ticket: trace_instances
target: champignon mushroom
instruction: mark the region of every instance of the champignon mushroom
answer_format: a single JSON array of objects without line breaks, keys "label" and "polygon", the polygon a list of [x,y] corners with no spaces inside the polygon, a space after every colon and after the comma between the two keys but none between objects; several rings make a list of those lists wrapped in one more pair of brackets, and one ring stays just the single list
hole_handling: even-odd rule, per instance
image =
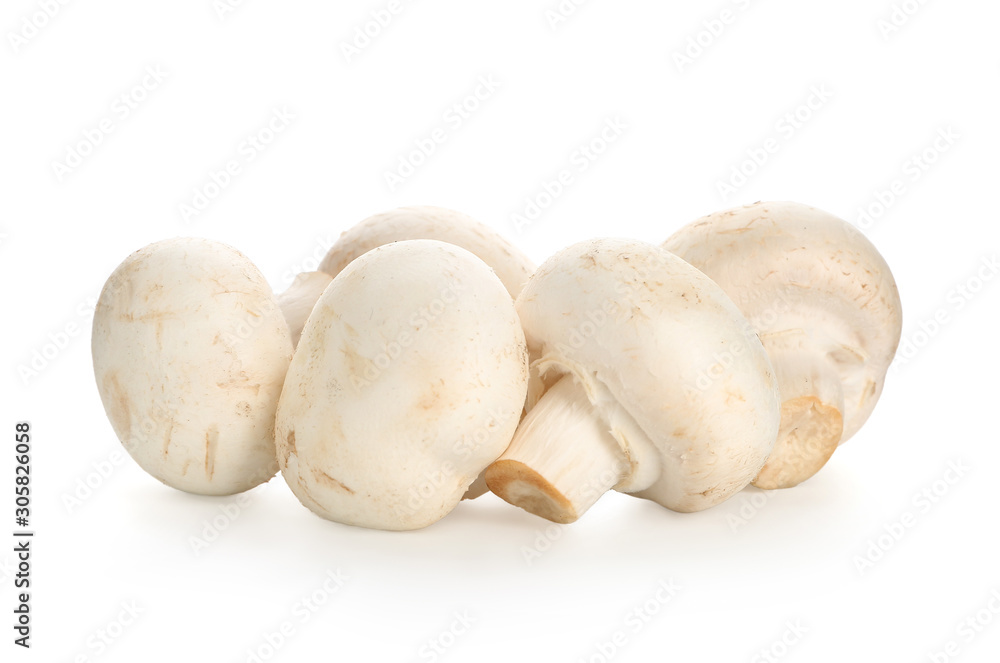
[{"label": "champignon mushroom", "polygon": [[291,335],[293,347],[297,346],[303,328],[307,319],[319,297],[332,280],[332,277],[324,272],[304,272],[297,275],[288,289],[277,296],[277,301],[288,324]]},{"label": "champignon mushroom", "polygon": [[421,239],[438,240],[459,246],[474,254],[493,269],[510,294],[515,299],[534,270],[534,264],[515,246],[487,226],[460,212],[431,206],[414,206],[400,208],[367,218],[343,233],[321,262],[319,270],[334,277],[356,258],[377,247],[396,241]]},{"label": "champignon mushroom", "polygon": [[[369,217],[343,233],[336,243],[330,249],[319,267],[319,271],[334,277],[356,258],[377,247],[397,241],[423,239],[443,241],[470,251],[493,269],[510,294],[515,299],[535,269],[534,263],[516,247],[489,227],[462,213],[448,209],[430,206],[410,206],[396,209]],[[484,477],[479,477],[470,487],[464,498],[473,499],[488,491]],[[307,310],[304,316],[294,313],[289,323],[300,318],[303,322],[308,315]],[[312,273],[305,276],[313,278]]]},{"label": "champignon mushroom", "polygon": [[277,470],[273,438],[273,425],[277,402],[292,352],[288,328],[267,282],[249,259],[231,247],[203,239],[183,238],[156,242],[130,255],[110,276],[98,300],[93,321],[92,350],[95,375],[101,398],[114,430],[129,454],[145,471],[169,486],[193,493],[219,495],[238,493],[268,480]]},{"label": "champignon mushroom", "polygon": [[664,250],[638,241],[604,239],[578,243],[556,254],[538,268],[516,302],[532,361],[532,391],[540,395],[517,430],[509,448],[485,473],[490,489],[505,500],[554,522],[573,522],[610,488],[644,497],[676,511],[699,511],[727,499],[757,475],[775,441],[779,419],[777,386],[770,365],[757,336],[722,290],[696,269]]},{"label": "champignon mushroom", "polygon": [[452,511],[477,475],[503,452],[510,440],[523,407],[527,382],[527,355],[522,331],[509,294],[492,270],[476,256],[456,246],[429,239],[396,242],[374,249],[351,262],[324,291],[308,320],[286,377],[277,412],[276,435],[279,465],[286,481],[302,504],[321,516],[342,523],[389,530],[424,528]]},{"label": "champignon mushroom", "polygon": [[781,430],[775,448],[754,484],[765,489],[792,487],[813,475],[824,465],[838,445],[849,439],[869,417],[878,399],[901,334],[901,303],[891,270],[871,242],[843,220],[815,208],[793,202],[762,202],[709,215],[686,226],[665,242],[664,246],[711,277],[733,300],[758,331],[777,374],[782,400]]}]

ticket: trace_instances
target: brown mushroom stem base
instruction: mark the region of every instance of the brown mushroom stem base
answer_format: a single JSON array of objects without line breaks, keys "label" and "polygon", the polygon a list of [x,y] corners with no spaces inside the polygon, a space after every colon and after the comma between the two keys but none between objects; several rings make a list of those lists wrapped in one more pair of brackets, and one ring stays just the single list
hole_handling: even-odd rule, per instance
[{"label": "brown mushroom stem base", "polygon": [[803,353],[788,352],[776,353],[769,349],[782,397],[781,420],[777,441],[767,461],[753,483],[756,487],[768,490],[793,487],[811,477],[825,465],[839,444],[843,433],[843,398],[840,380],[831,366],[824,360],[817,361]]},{"label": "brown mushroom stem base", "polygon": [[539,516],[558,523],[574,522],[595,503],[598,498],[620,482],[628,465],[618,444],[598,416],[583,389],[572,377],[566,376],[546,392],[520,425],[507,451],[486,470],[486,480],[490,490],[506,501]]}]

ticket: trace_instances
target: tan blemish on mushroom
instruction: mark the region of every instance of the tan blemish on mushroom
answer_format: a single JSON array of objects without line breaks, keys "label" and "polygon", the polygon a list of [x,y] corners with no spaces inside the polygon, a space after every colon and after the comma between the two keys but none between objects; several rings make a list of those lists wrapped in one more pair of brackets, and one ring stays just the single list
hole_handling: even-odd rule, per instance
[{"label": "tan blemish on mushroom", "polygon": [[297,492],[296,495],[304,499],[304,504],[316,513],[321,513],[323,509],[321,502],[318,501],[308,488],[308,482],[300,478],[296,483],[297,490],[302,492],[300,496]]},{"label": "tan blemish on mushroom", "polygon": [[122,387],[119,381],[118,372],[107,374],[104,388],[110,397],[108,415],[115,429],[119,434],[123,442],[130,441],[131,435],[131,401],[127,393]]},{"label": "tan blemish on mushroom", "polygon": [[313,469],[312,472],[314,478],[319,482],[344,491],[354,496],[355,491],[323,471],[318,469]]},{"label": "tan blemish on mushroom", "polygon": [[215,471],[215,465],[218,443],[219,431],[217,426],[213,424],[206,433],[205,440],[205,459],[204,464],[205,472],[209,479],[213,478]]},{"label": "tan blemish on mushroom", "polygon": [[217,382],[216,385],[219,388],[228,392],[234,389],[243,389],[252,390],[255,396],[259,395],[261,385],[258,383],[249,383],[248,378],[245,374],[241,373],[237,378],[232,378],[226,382]]},{"label": "tan blemish on mushroom", "polygon": [[296,445],[295,430],[289,430],[285,442],[284,457],[283,464],[287,467],[289,457],[297,454]]},{"label": "tan blemish on mushroom", "polygon": [[175,424],[174,420],[171,419],[164,442],[163,451],[163,455],[165,458],[169,456],[169,450],[172,440]]},{"label": "tan blemish on mushroom", "polygon": [[[353,342],[347,341],[341,345],[340,351],[344,356],[349,374],[356,376],[360,379],[365,378],[365,374],[371,366],[371,361],[360,355],[355,348]],[[362,380],[361,384],[365,384]]]},{"label": "tan blemish on mushroom", "polygon": [[861,397],[859,406],[874,397],[876,390],[877,386],[875,382],[871,380],[868,380],[864,389]]},{"label": "tan blemish on mushroom", "polygon": [[[438,384],[432,384],[421,396],[416,405],[417,409],[425,411],[432,411],[436,410],[440,407],[441,395]],[[442,379],[441,384],[444,384]]]}]

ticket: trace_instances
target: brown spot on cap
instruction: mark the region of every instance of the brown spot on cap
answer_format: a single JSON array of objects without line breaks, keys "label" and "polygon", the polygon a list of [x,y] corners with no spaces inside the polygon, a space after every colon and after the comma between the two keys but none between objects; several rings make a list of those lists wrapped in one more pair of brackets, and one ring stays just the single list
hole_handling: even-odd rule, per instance
[{"label": "brown spot on cap", "polygon": [[312,473],[315,479],[319,482],[338,489],[345,491],[350,494],[355,494],[355,491],[345,485],[322,470],[313,469]]}]

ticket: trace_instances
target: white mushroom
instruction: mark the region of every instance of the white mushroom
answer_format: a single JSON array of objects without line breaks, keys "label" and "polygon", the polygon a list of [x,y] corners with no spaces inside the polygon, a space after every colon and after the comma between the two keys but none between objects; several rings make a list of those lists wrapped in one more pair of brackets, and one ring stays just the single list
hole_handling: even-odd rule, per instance
[{"label": "white mushroom", "polygon": [[[397,241],[423,239],[443,241],[470,251],[493,269],[510,294],[515,299],[535,269],[534,263],[516,247],[489,227],[462,213],[448,209],[430,206],[410,206],[396,209],[369,217],[343,233],[336,243],[330,249],[319,267],[320,271],[334,277],[356,258],[373,249]],[[479,477],[470,487],[464,498],[473,499],[488,491],[484,477]]]},{"label": "white mushroom", "polygon": [[764,202],[712,214],[696,221],[676,233],[663,245],[711,277],[735,302],[758,331],[777,374],[783,403],[781,430],[772,455],[754,484],[767,489],[793,486],[813,475],[824,465],[838,445],[851,437],[869,417],[878,399],[901,334],[901,303],[891,271],[874,246],[848,223],[821,210],[792,202]]},{"label": "white mushroom", "polygon": [[318,269],[334,277],[356,258],[379,246],[402,240],[429,239],[450,243],[470,251],[493,269],[510,294],[515,299],[534,270],[534,264],[515,246],[487,226],[460,212],[431,206],[414,206],[400,208],[370,217],[344,232],[327,254]]},{"label": "white mushroom", "polygon": [[722,290],[690,265],[662,249],[636,241],[605,239],[580,243],[558,253],[540,266],[516,301],[531,356],[533,389],[542,395],[520,425],[508,450],[485,473],[490,489],[506,501],[555,522],[573,522],[610,488],[645,497],[676,511],[699,511],[727,499],[757,475],[775,441],[779,419],[777,386],[767,357],[755,334]]},{"label": "white mushroom", "polygon": [[523,407],[527,380],[527,356],[523,334],[508,292],[487,264],[462,248],[432,240],[401,241],[375,249],[350,263],[328,286],[309,317],[287,375],[277,412],[276,435],[280,468],[288,485],[303,504],[323,517],[343,523],[390,530],[416,529],[433,523],[454,509],[472,482],[508,445]]},{"label": "white mushroom", "polygon": [[333,279],[328,273],[318,272],[304,272],[297,275],[289,288],[277,297],[277,301],[288,324],[293,346],[297,346],[304,325],[316,302],[322,293]]},{"label": "white mushroom", "polygon": [[130,255],[108,279],[98,301],[93,322],[92,349],[96,381],[107,415],[126,450],[145,471],[169,486],[193,493],[220,495],[241,492],[267,480],[277,471],[273,438],[274,412],[292,352],[288,329],[268,284],[250,260],[231,247],[207,240],[185,238],[156,242]]}]

